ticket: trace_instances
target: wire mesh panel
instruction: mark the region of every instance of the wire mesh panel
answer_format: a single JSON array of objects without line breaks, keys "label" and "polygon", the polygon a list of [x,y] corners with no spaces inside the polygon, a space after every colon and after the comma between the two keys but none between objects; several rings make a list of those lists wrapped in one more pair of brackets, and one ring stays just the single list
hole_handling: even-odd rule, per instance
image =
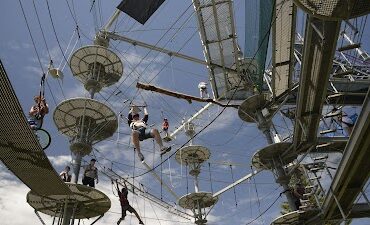
[{"label": "wire mesh panel", "polygon": [[326,1],[318,0],[293,0],[296,4],[308,13],[316,17],[319,17],[323,19],[330,20],[343,20],[358,17],[370,13],[370,1],[366,0],[324,0]]},{"label": "wire mesh panel", "polygon": [[6,166],[10,170],[27,186],[36,193],[43,195],[66,195],[71,193],[67,186],[62,181],[52,166],[39,143],[35,134],[31,129],[24,115],[21,107],[9,81],[7,75],[3,66],[0,61],[0,91],[1,95],[0,102],[0,110],[2,115],[0,118],[1,123],[0,130],[0,159]]},{"label": "wire mesh panel", "polygon": [[215,99],[229,99],[240,100],[245,99],[249,92],[250,88],[250,84],[247,80],[247,76],[241,73],[240,50],[237,43],[233,18],[232,3],[231,1],[219,0],[194,0],[194,6],[197,13],[199,28],[204,52],[210,74],[210,79]]}]

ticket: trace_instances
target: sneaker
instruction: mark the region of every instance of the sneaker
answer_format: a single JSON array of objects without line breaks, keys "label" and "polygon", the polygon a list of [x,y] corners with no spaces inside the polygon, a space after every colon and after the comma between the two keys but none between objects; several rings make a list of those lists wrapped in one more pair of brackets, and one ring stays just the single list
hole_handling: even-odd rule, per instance
[{"label": "sneaker", "polygon": [[170,151],[171,150],[171,146],[167,146],[169,147],[162,147],[161,150],[161,156],[166,153]]},{"label": "sneaker", "polygon": [[142,152],[138,153],[138,158],[139,156],[140,161],[144,161],[144,157],[142,153],[140,153]]}]

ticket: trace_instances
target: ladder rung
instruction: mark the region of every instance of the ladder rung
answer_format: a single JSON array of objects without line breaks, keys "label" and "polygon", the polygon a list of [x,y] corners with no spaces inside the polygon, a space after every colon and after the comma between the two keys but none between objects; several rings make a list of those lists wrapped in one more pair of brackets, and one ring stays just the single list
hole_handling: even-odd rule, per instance
[{"label": "ladder rung", "polygon": [[318,157],[313,158],[314,161],[325,160],[328,158],[328,155],[324,156]]},{"label": "ladder rung", "polygon": [[311,173],[312,172],[315,172],[325,169],[322,167],[314,167],[309,169]]},{"label": "ladder rung", "polygon": [[321,179],[321,176],[319,176],[315,177],[309,178],[309,180],[316,180]]},{"label": "ladder rung", "polygon": [[324,130],[320,131],[320,134],[325,134],[332,133],[336,132],[336,129],[327,129],[329,130]]},{"label": "ladder rung", "polygon": [[309,193],[304,193],[303,196],[307,197],[310,196],[311,196],[315,193],[313,192],[307,192]]},{"label": "ladder rung", "polygon": [[333,76],[338,77],[352,74],[355,72],[352,70],[346,70],[348,71],[344,71],[337,73],[333,74]]},{"label": "ladder rung", "polygon": [[355,44],[351,44],[344,46],[343,46],[339,48],[338,49],[339,52],[350,50],[358,48],[362,47],[361,46],[361,44],[359,43],[353,43]]},{"label": "ladder rung", "polygon": [[317,185],[310,185],[305,187],[307,189],[312,189],[317,188]]}]

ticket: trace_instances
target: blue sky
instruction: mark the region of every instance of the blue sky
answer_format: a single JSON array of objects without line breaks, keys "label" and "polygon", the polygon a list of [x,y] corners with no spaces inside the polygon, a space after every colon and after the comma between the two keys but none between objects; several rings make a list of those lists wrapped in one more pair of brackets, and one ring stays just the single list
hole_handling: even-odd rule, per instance
[{"label": "blue sky", "polygon": [[[189,104],[183,100],[144,91],[139,96],[135,87],[136,81],[147,82],[153,79],[152,84],[193,95],[199,96],[197,86],[199,82],[208,80],[208,72],[205,66],[175,58],[170,62],[170,56],[152,52],[141,62],[148,50],[112,40],[111,47],[120,57],[124,65],[124,74],[118,84],[104,89],[95,98],[109,106],[117,113],[122,112],[125,116],[128,111],[127,99],[139,102],[147,102],[150,115],[149,123],[160,129],[162,115],[170,120],[170,131],[179,126],[183,118],[188,118],[200,109],[205,104],[195,103]],[[103,26],[120,1],[95,1],[96,6],[90,13],[91,1],[86,0],[76,1],[70,0],[60,1],[50,0],[49,5],[58,41],[54,33],[48,11],[46,1],[35,1],[48,48],[46,48],[32,1],[21,1],[28,21],[43,70],[47,68],[51,57],[56,67],[65,65],[61,51],[68,57],[75,43],[74,51],[83,46],[91,44],[97,28]],[[236,109],[228,109],[195,139],[194,144],[203,145],[211,150],[210,164],[204,164],[200,178],[200,191],[216,191],[221,189],[237,179],[251,172],[250,161],[252,155],[267,144],[262,134],[255,125],[242,122],[238,117]],[[0,57],[5,67],[23,109],[26,113],[32,104],[32,96],[38,94],[42,72],[18,1],[10,0],[2,0],[0,10],[0,25],[3,31],[0,37]],[[164,35],[158,46],[177,51],[185,42],[186,44],[180,52],[203,60],[203,55],[193,8],[190,1],[180,1],[168,0],[144,26],[134,21],[126,15],[121,14],[117,23],[113,26],[117,32],[154,45]],[[253,180],[242,184],[231,190],[223,194],[209,215],[209,224],[245,224],[255,218],[277,198],[282,190],[275,182],[271,172],[267,171],[261,173]],[[46,95],[51,111],[45,119],[44,127],[52,136],[52,143],[46,152],[56,171],[60,171],[71,161],[68,139],[58,132],[52,118],[54,110],[59,103],[69,98],[88,96],[81,83],[73,77],[67,65],[63,71],[65,76],[62,81],[47,77]],[[129,136],[130,131],[125,120],[120,121],[118,132],[112,137],[96,145],[94,155],[87,156],[83,159],[88,162],[91,157],[96,157],[98,168],[111,167],[123,177],[144,172],[144,168],[134,155]],[[5,225],[37,224],[38,220],[25,198],[29,189],[10,173],[0,164],[0,217]],[[166,184],[172,185],[177,194],[181,196],[194,191],[192,177],[185,175],[185,169],[172,158],[161,166]],[[173,224],[177,221],[186,222],[182,219],[172,215],[153,206],[147,201],[131,195],[130,200],[133,205],[144,218],[145,224]],[[100,173],[100,183],[96,186],[111,198],[112,208],[98,224],[111,224],[116,222],[119,217],[119,205],[117,197],[113,195],[110,180]],[[241,49],[244,49],[244,0],[234,0],[237,32]],[[157,146],[154,150],[152,141],[148,140],[141,144],[149,165],[157,165],[160,161]],[[152,194],[161,197],[161,186],[148,174],[135,179],[149,189]],[[213,106],[195,121],[198,131],[209,123],[222,108]],[[279,213],[282,197],[266,214],[251,224],[269,224]],[[183,145],[188,138],[181,132],[173,143],[177,147]],[[175,201],[164,189],[162,198],[169,202]],[[75,31],[77,21],[81,38],[77,41]],[[173,24],[184,10],[185,13],[174,26]],[[223,162],[230,162],[234,164],[232,171],[228,165]],[[42,215],[43,219],[50,222],[52,218]],[[122,224],[129,224],[130,216]],[[352,224],[367,224],[361,221]],[[71,7],[72,17],[67,4]],[[109,102],[104,100],[111,96]],[[137,222],[134,217],[132,225]],[[173,25],[173,29],[166,32]],[[209,179],[211,174],[212,183]]]}]

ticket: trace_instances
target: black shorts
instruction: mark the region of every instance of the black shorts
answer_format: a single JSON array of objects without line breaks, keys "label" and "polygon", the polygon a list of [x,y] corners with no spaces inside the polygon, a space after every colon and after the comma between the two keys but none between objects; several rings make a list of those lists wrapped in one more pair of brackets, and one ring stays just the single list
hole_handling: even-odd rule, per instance
[{"label": "black shorts", "polygon": [[94,178],[88,177],[83,177],[82,181],[83,185],[89,185],[91,187],[95,187],[95,185]]},{"label": "black shorts", "polygon": [[132,206],[128,204],[129,205],[121,205],[122,214],[122,218],[126,216],[126,211],[130,211],[128,212],[133,213],[135,211],[133,207]]},{"label": "black shorts", "polygon": [[146,139],[153,138],[152,133],[151,135],[152,130],[151,128],[148,132],[146,129],[147,128],[139,128],[139,129],[132,131],[134,132],[138,132],[139,134],[139,140],[142,141]]}]

